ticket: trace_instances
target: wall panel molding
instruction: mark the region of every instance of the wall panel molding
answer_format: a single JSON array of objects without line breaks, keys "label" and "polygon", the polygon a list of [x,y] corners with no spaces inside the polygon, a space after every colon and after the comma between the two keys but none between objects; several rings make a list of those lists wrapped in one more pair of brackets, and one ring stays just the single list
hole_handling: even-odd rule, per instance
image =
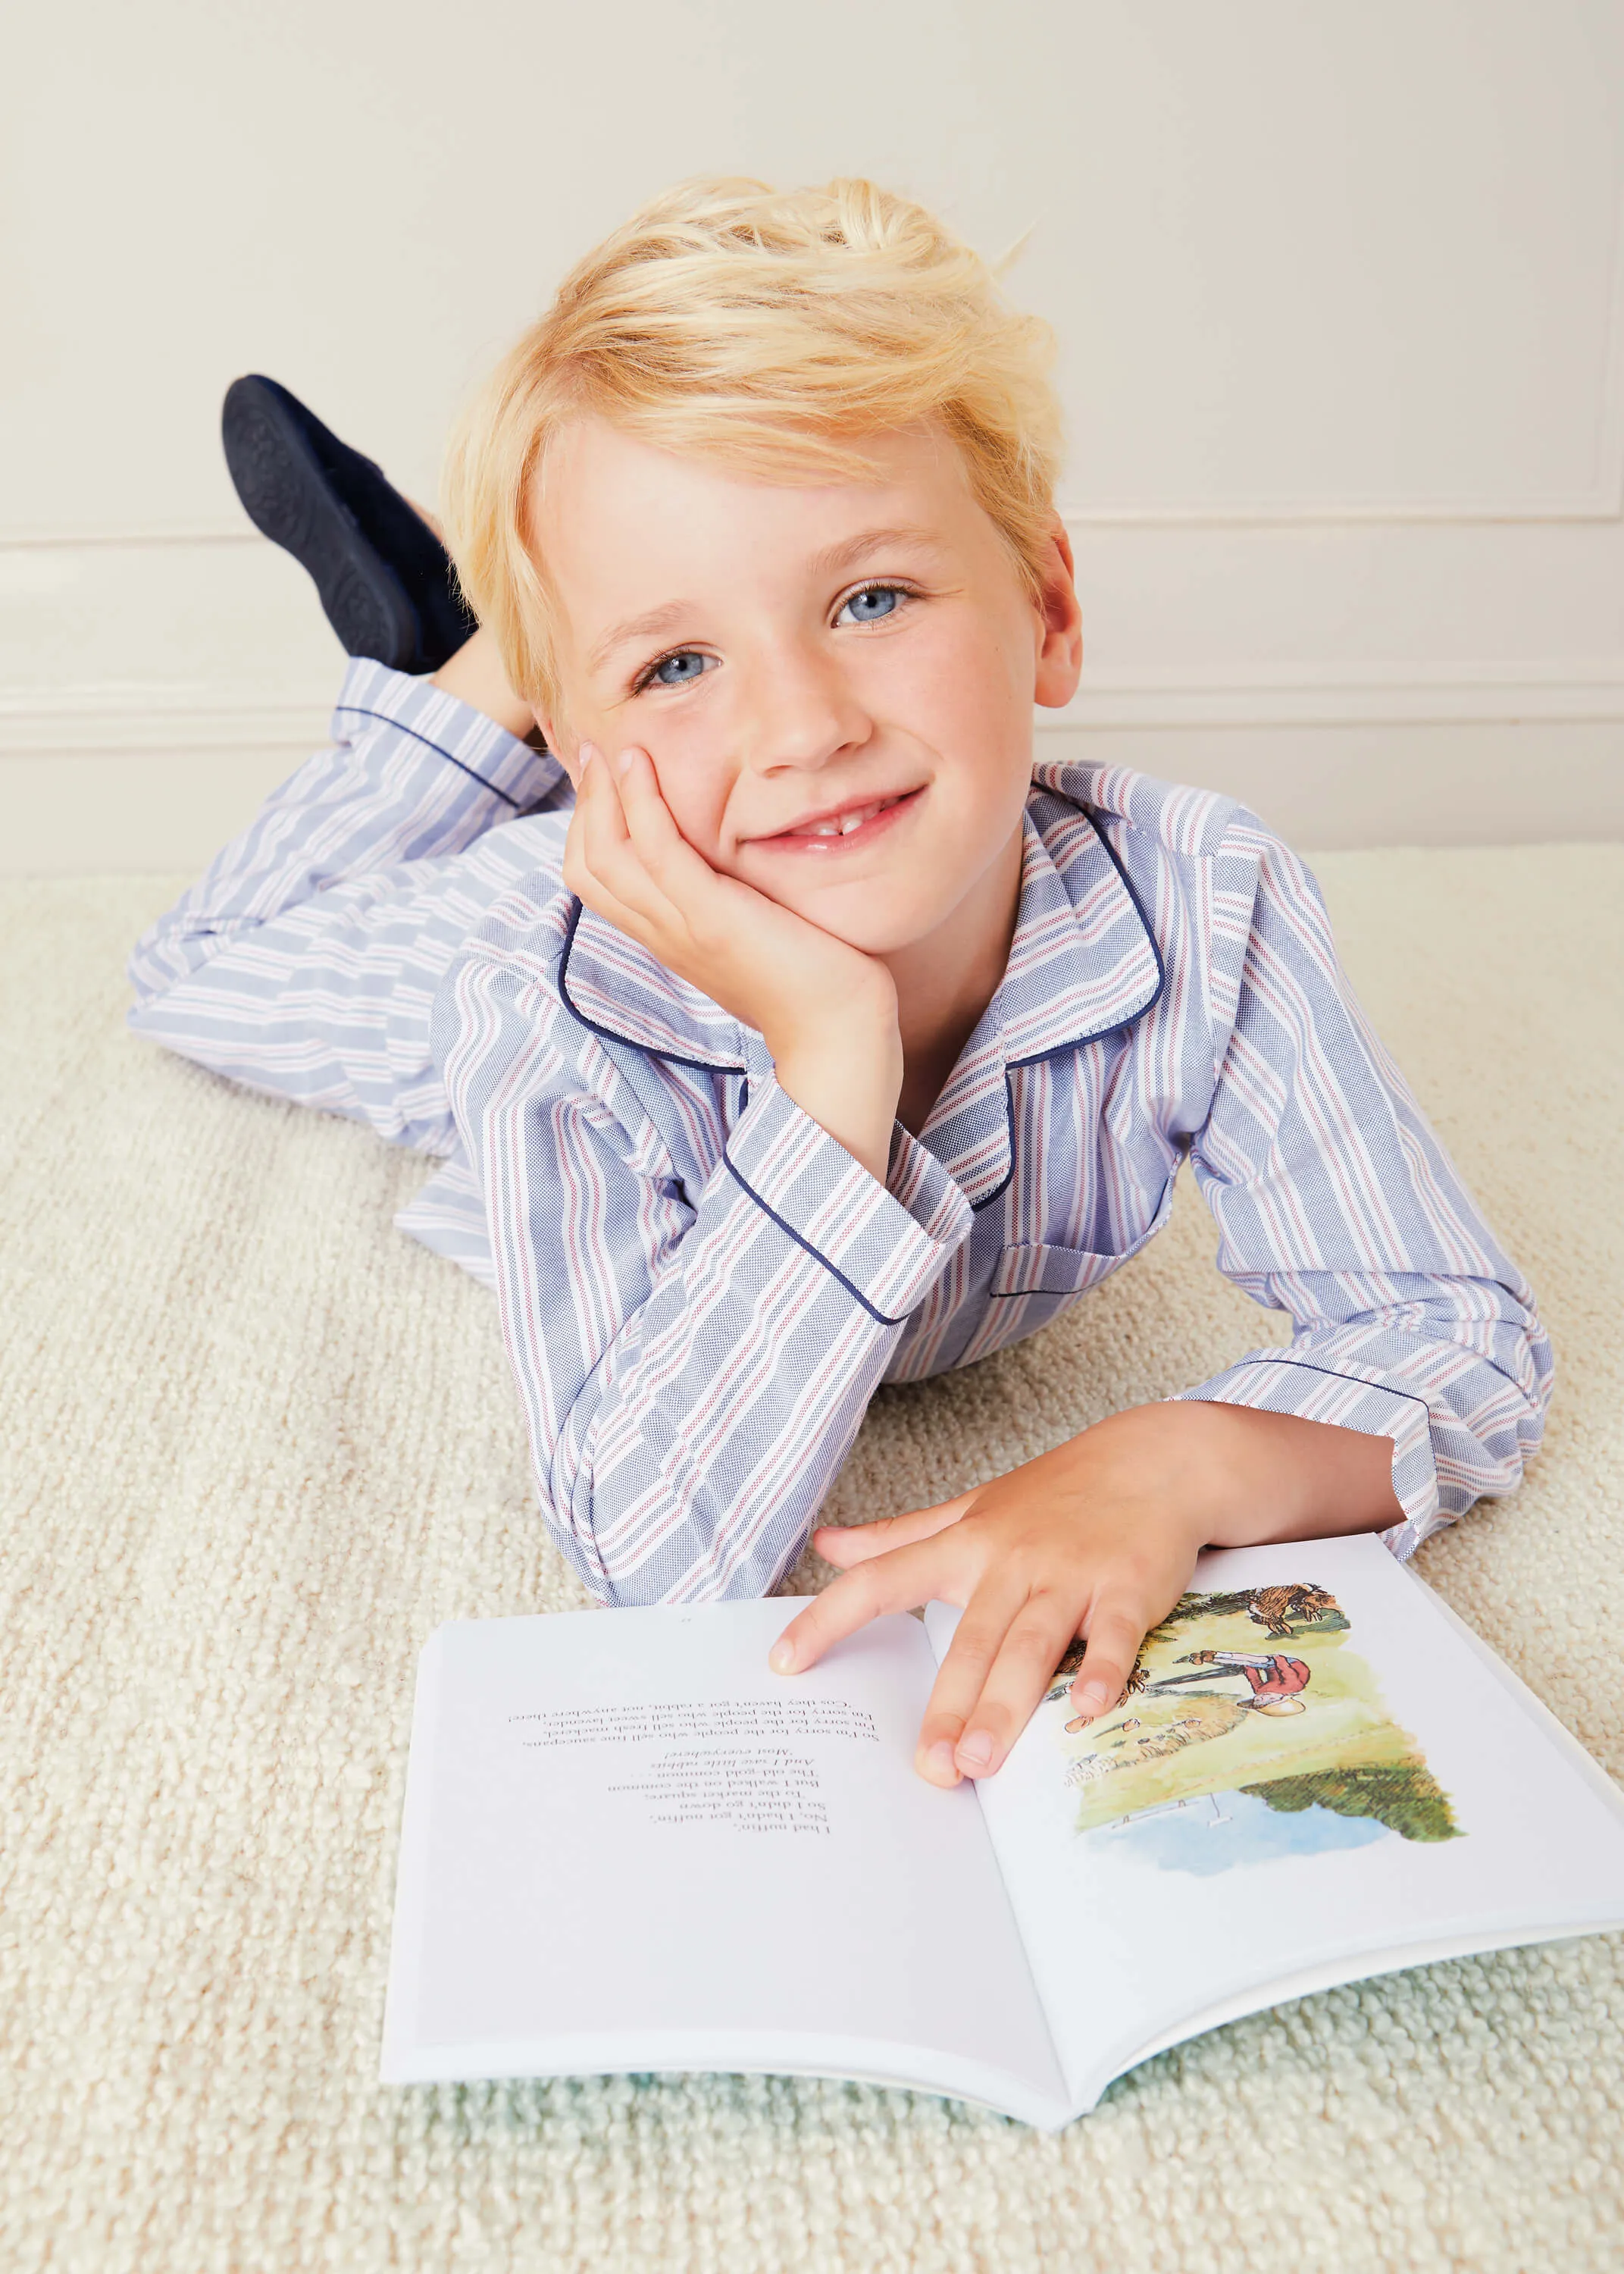
[{"label": "wall panel molding", "polygon": [[1239,499],[1204,507],[1136,508],[1129,505],[1089,507],[1071,500],[1061,502],[1060,513],[1068,528],[1185,528],[1271,526],[1304,527],[1371,524],[1386,526],[1513,524],[1522,525],[1610,523],[1624,518],[1624,472],[1613,471],[1590,492],[1526,500],[1489,496],[1440,501],[1398,499],[1379,501],[1327,499],[1289,502]]},{"label": "wall panel molding", "polygon": [[317,748],[324,742],[336,685],[324,698],[299,700],[274,690],[225,686],[129,682],[60,689],[0,689],[0,758],[72,753],[140,757],[153,752]]},{"label": "wall panel molding", "polygon": [[1091,727],[1205,728],[1228,727],[1529,723],[1543,721],[1624,721],[1624,658],[1589,661],[1350,666],[1340,661],[1221,673],[1085,670],[1084,684],[1065,711],[1038,713],[1039,733]]},{"label": "wall panel molding", "polygon": [[[1122,728],[1199,732],[1234,727],[1624,722],[1624,659],[1581,662],[1369,666],[1354,673],[1342,662],[1229,673],[1092,671],[1071,706],[1036,714],[1041,735]],[[300,698],[266,686],[132,681],[0,690],[0,760],[60,754],[141,759],[154,752],[303,751],[324,742],[333,692]]]},{"label": "wall panel molding", "polygon": [[[1514,723],[1314,724],[1160,728],[1071,724],[1043,737],[1043,757],[1086,763],[1102,758],[1237,797],[1298,847],[1312,850],[1402,845],[1505,844],[1624,839],[1624,722],[1569,719]],[[144,749],[14,750],[0,757],[0,874],[166,873],[178,885],[198,873],[321,738],[274,716],[267,720],[275,742],[184,748],[175,740]]]},{"label": "wall panel molding", "polygon": [[158,546],[205,546],[261,545],[267,541],[252,525],[231,526],[220,524],[43,530],[21,529],[0,534],[0,553],[111,548],[141,549]]}]

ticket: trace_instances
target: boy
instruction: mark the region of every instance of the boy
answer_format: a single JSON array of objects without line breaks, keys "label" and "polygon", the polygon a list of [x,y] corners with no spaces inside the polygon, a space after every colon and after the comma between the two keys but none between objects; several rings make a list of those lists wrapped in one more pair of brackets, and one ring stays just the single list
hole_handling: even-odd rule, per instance
[{"label": "boy", "polygon": [[1204,1547],[1378,1530],[1401,1555],[1485,1493],[1510,1490],[1539,1439],[1551,1358],[1526,1283],[1497,1246],[1345,988],[1313,881],[1279,840],[1231,802],[1100,766],[1032,764],[1031,705],[1069,700],[1082,654],[1070,549],[1053,503],[1058,433],[1042,327],[1004,308],[981,262],[919,208],[858,182],[786,195],[726,181],[673,192],[585,260],[474,404],[451,468],[456,568],[482,629],[450,654],[423,533],[372,470],[263,381],[228,406],[228,452],[251,512],[307,561],[335,621],[405,624],[395,657],[427,679],[357,661],[335,712],[334,749],[310,761],[135,953],[136,1028],[237,1080],[370,1120],[386,1137],[448,1158],[402,1224],[492,1284],[531,1438],[540,1502],[566,1555],[600,1600],[628,1603],[767,1593],[793,1561],[876,1386],[966,1364],[1052,1320],[1154,1235],[1186,1156],[1221,1228],[1220,1267],[1297,1330],[1173,1401],[1121,1414],[945,1506],[814,1538],[843,1574],[786,1629],[773,1663],[793,1672],[873,1615],[936,1597],[968,1606],[920,1733],[920,1772],[941,1784],[996,1771],[1075,1637],[1087,1644],[1071,1695],[1084,1717],[1109,1706]]}]

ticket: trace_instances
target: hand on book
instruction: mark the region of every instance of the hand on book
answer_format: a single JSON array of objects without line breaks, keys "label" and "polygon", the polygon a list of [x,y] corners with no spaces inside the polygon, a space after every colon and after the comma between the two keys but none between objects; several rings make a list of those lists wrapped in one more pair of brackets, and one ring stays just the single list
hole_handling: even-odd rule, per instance
[{"label": "hand on book", "polygon": [[1078,1714],[1092,1720],[1118,1702],[1146,1636],[1186,1591],[1200,1548],[1356,1532],[1401,1520],[1391,1487],[1391,1442],[1324,1423],[1215,1403],[1173,1401],[1118,1413],[1011,1472],[946,1502],[859,1527],[819,1527],[812,1543],[842,1574],[786,1629],[770,1659],[778,1673],[800,1671],[875,1616],[938,1600],[966,1607],[930,1697],[915,1759],[921,1774],[943,1786],[996,1772],[1040,1701],[1069,1646],[1080,1635],[1087,1648],[1069,1694]]}]

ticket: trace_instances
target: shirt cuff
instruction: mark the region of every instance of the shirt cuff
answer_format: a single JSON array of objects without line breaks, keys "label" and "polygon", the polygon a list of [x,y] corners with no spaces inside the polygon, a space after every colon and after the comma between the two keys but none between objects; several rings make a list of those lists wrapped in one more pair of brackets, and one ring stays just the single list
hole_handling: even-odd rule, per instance
[{"label": "shirt cuff", "polygon": [[1222,1403],[1318,1420],[1393,1441],[1392,1479],[1405,1519],[1378,1535],[1398,1559],[1406,1559],[1424,1540],[1452,1520],[1440,1510],[1429,1406],[1415,1390],[1400,1390],[1379,1374],[1337,1371],[1275,1349],[1251,1352],[1220,1374],[1178,1395],[1178,1399]]},{"label": "shirt cuff", "polygon": [[560,764],[549,753],[539,753],[485,714],[425,679],[399,673],[377,661],[358,658],[350,660],[335,711],[333,729],[335,741],[354,740],[356,719],[387,723],[469,778],[509,815],[529,810],[550,795],[566,778]]},{"label": "shirt cuff", "polygon": [[969,1202],[939,1163],[905,1132],[894,1133],[886,1185],[883,1186],[770,1077],[754,1086],[748,1107],[729,1134],[724,1157],[726,1168],[758,1206],[828,1269],[883,1326],[898,1326],[919,1304],[970,1230],[974,1216]]}]

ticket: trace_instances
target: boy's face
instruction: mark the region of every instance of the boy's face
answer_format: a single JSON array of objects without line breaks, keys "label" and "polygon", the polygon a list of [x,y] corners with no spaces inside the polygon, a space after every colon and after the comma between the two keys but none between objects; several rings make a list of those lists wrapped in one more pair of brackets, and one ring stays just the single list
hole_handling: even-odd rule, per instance
[{"label": "boy's face", "polygon": [[780,487],[630,438],[596,418],[583,418],[557,438],[534,521],[557,609],[561,717],[540,723],[575,779],[580,744],[646,749],[680,831],[707,861],[864,952],[882,956],[924,940],[1009,863],[1030,779],[1033,703],[1064,704],[1076,687],[1082,651],[1069,550],[1058,521],[1043,605],[1031,599],[950,441],[930,427],[890,434],[868,445],[872,482]]}]

